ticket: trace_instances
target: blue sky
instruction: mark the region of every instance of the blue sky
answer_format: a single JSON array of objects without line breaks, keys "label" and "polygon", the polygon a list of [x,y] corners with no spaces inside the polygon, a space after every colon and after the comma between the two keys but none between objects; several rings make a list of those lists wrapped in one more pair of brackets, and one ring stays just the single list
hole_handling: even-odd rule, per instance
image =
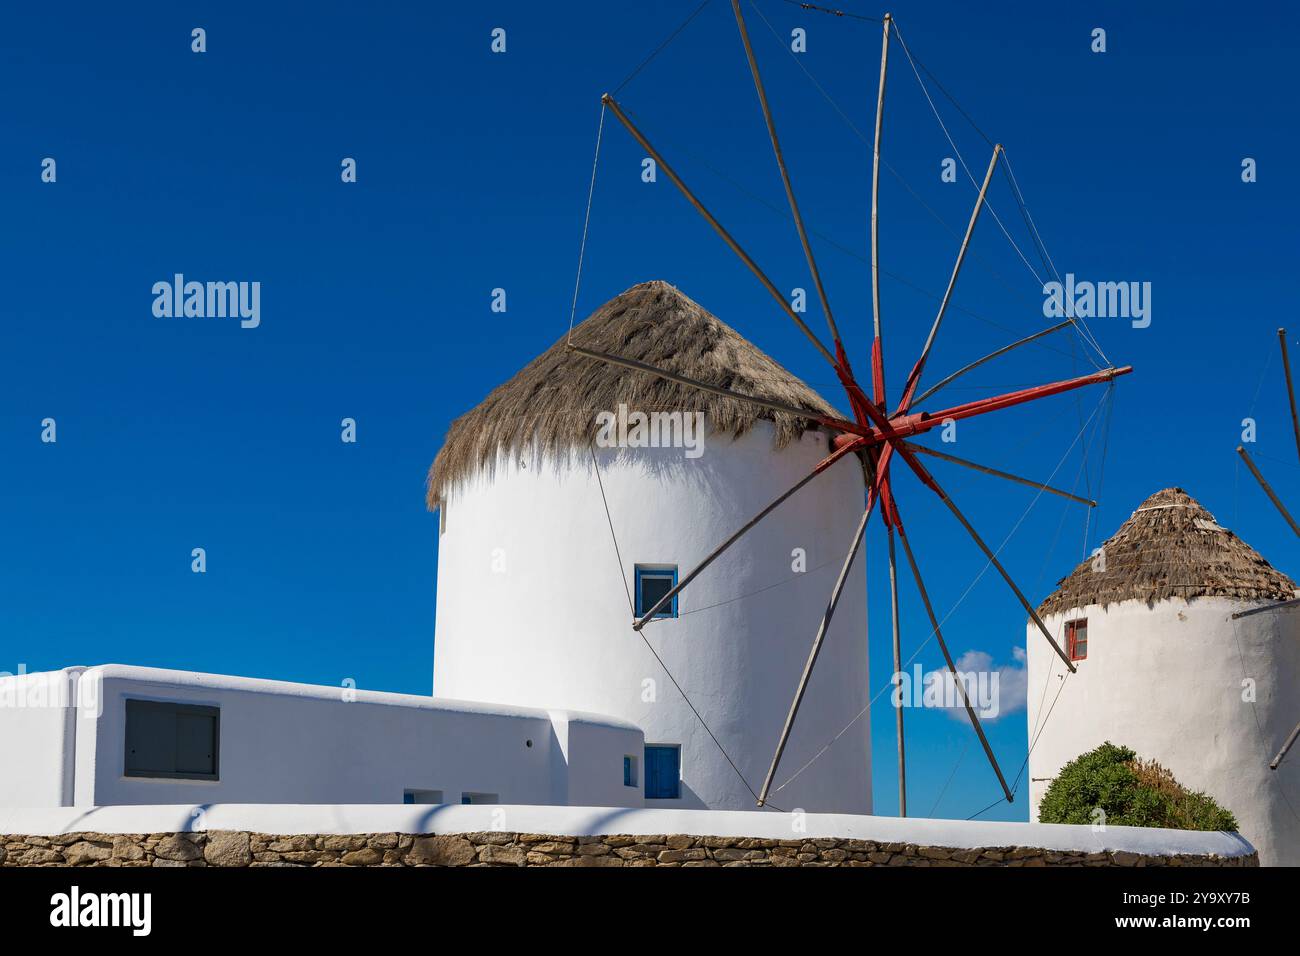
[{"label": "blue sky", "polygon": [[[601,95],[614,87],[698,5],[688,1],[638,4],[180,4],[13,6],[4,12],[0,62],[0,262],[0,670],[114,661],[427,694],[432,666],[437,519],[423,508],[423,477],[450,422],[566,331]],[[1001,143],[1057,269],[1088,280],[1151,282],[1151,327],[1110,317],[1089,323],[1110,360],[1137,369],[1115,387],[1111,425],[1085,459],[1072,441],[1105,394],[1103,387],[960,425],[955,453],[1101,497],[1090,522],[1072,505],[1034,493],[939,463],[934,470],[995,547],[1023,586],[1035,601],[1155,489],[1180,484],[1283,569],[1297,573],[1293,541],[1232,454],[1247,414],[1259,419],[1258,461],[1284,494],[1299,490],[1274,334],[1287,321],[1300,219],[1291,104],[1296,13],[1285,6],[1236,18],[1209,4],[898,4],[891,7],[909,47],[982,129]],[[802,63],[860,132],[872,129],[880,26],[806,11],[779,0],[759,0],[749,22],[793,178],[851,357],[865,375],[871,325],[867,257],[868,148],[803,73]],[[783,290],[809,285],[728,5],[717,0],[619,93],[619,100]],[[670,280],[841,405],[832,376],[773,303],[667,182],[640,182],[641,151],[611,119],[605,130],[578,316],[642,279]],[[939,179],[950,147],[899,47],[893,48],[883,156],[916,195],[887,172],[881,187],[882,296],[892,395],[920,348],[955,254],[955,240],[929,212],[960,230],[970,213],[974,186]],[[901,476],[897,490],[951,646],[1011,668],[1025,640],[1021,610],[983,563],[983,559],[925,490]],[[1045,324],[1040,283],[987,215],[980,225],[926,382]],[[944,713],[908,713],[911,812],[967,817],[999,795],[968,728]],[[261,281],[262,324],[153,317],[151,286],[179,272],[196,279]],[[975,371],[944,393],[954,402],[1091,370],[1067,333]],[[881,536],[871,536],[872,688],[885,686],[890,669]],[[877,811],[894,813],[893,718],[883,695],[873,709]],[[990,155],[982,135],[932,87],[936,105],[965,160],[978,176]],[[1031,265],[1043,271],[1006,180],[997,175],[989,200]],[[1024,713],[992,722],[989,737],[1010,777],[1025,758]],[[911,589],[904,588],[904,656],[929,633]],[[783,38],[804,27],[808,48],[797,63]],[[341,158],[357,159],[358,183],[340,183]],[[358,421],[358,443],[339,442],[341,418]],[[208,573],[190,573],[193,547],[207,549]],[[208,52],[190,52],[193,27],[206,28]],[[1242,183],[1242,158],[1258,160],[1258,182]],[[57,160],[57,183],[40,182],[43,158]],[[489,51],[494,27],[506,29],[507,53]],[[57,420],[57,444],[40,442],[44,418]],[[1107,30],[1107,52],[1090,52],[1093,28]],[[489,311],[496,287],[507,289],[508,312]],[[986,815],[1023,820],[1024,801]],[[933,642],[916,659],[940,666]]]}]

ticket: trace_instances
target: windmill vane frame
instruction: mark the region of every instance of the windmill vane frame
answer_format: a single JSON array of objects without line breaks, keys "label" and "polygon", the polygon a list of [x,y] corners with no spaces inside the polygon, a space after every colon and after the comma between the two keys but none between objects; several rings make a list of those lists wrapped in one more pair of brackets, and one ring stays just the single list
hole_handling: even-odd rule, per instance
[{"label": "windmill vane frame", "polygon": [[[740,1],[730,2],[789,208],[830,337],[830,347],[808,326],[768,276],[701,201],[610,92],[603,95],[592,184],[593,192],[606,111],[612,114],[758,281],[835,373],[852,411],[852,419],[831,416],[745,393],[574,342],[572,322],[566,348],[587,358],[814,423],[832,433],[831,453],[706,556],[638,619],[634,614],[632,626],[638,633],[720,556],[784,502],[840,460],[854,454],[861,462],[867,479],[866,502],[812,643],[762,786],[755,795],[758,807],[768,805],[775,777],[831,622],[877,505],[887,533],[894,670],[902,670],[895,537],[900,542],[924,609],[971,725],[1008,802],[1015,800],[991,747],[944,638],[895,497],[891,465],[896,454],[915,477],[941,501],[995,569],[1070,673],[1076,666],[982,536],[918,456],[928,455],[1092,507],[1097,503],[1049,485],[930,449],[908,440],[949,422],[977,417],[1115,379],[1132,372],[1132,366],[1108,366],[1090,374],[1016,390],[930,412],[915,407],[965,373],[1012,350],[1070,326],[1083,336],[1074,317],[1024,337],[963,367],[918,395],[918,388],[946,314],[997,167],[1006,160],[1002,144],[995,144],[929,333],[890,411],[886,388],[884,340],[879,279],[879,187],[885,99],[891,35],[917,70],[891,14],[884,14],[872,157],[870,257],[873,336],[870,357],[870,396],[857,379],[841,337],[798,204]],[[900,816],[907,816],[902,708],[895,708],[898,744]],[[708,4],[707,0],[651,56],[651,60]],[[800,4],[805,9],[842,16],[841,12]],[[583,252],[579,253],[579,283]]]},{"label": "windmill vane frame", "polygon": [[[1236,451],[1264,492],[1295,534],[1300,538],[1300,527],[1264,476],[1243,445],[1238,445]],[[1290,411],[1298,458],[1300,458],[1300,418],[1298,414],[1286,338],[1286,329],[1278,328],[1277,334],[1282,361]],[[1300,723],[1296,724],[1269,765],[1271,770],[1277,770],[1292,747],[1300,737]],[[1234,620],[1254,614],[1300,605],[1300,597],[1275,604],[1232,614]]]}]

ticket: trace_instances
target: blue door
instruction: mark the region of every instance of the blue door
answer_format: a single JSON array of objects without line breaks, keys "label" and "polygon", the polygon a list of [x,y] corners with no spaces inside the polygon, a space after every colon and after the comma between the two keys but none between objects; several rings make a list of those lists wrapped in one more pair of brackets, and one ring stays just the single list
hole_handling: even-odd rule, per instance
[{"label": "blue door", "polygon": [[645,795],[647,799],[678,799],[680,795],[680,747],[673,745],[645,745]]}]

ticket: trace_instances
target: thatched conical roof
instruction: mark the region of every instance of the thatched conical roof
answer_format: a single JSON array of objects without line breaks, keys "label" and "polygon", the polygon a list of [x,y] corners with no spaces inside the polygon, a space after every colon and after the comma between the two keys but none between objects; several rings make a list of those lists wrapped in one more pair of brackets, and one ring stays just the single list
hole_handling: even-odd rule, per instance
[{"label": "thatched conical roof", "polygon": [[[715,433],[739,437],[761,419],[774,423],[777,447],[783,447],[812,425],[808,420],[724,398],[575,353],[566,348],[567,335],[489,394],[479,405],[454,421],[428,475],[427,504],[437,509],[443,491],[476,469],[492,464],[500,450],[536,445],[550,453],[587,445],[596,433],[596,413],[616,410],[620,402],[637,411],[704,411],[708,428]],[[667,282],[651,281],[635,285],[603,305],[573,330],[573,343],[646,363],[711,384],[770,399],[825,416],[839,414],[818,394],[735,331]]]},{"label": "thatched conical roof", "polygon": [[1103,546],[1105,570],[1095,569],[1091,558],[1081,563],[1037,609],[1042,616],[1095,604],[1106,605],[1132,599],[1153,603],[1162,599],[1213,596],[1263,601],[1293,598],[1296,583],[1270,565],[1266,559],[1229,530],[1220,526],[1209,512],[1181,488],[1167,488],[1150,496]]}]

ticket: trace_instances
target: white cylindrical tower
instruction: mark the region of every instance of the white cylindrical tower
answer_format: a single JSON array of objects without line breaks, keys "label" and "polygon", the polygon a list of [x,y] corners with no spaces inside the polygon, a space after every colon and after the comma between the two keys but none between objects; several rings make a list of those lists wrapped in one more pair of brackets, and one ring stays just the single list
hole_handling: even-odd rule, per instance
[{"label": "white cylindrical tower", "polygon": [[[841,459],[773,511],[680,593],[672,614],[633,631],[633,608],[645,611],[674,579],[685,575],[714,549],[829,455],[829,436],[800,419],[722,398],[572,352],[562,340],[454,424],[430,474],[430,504],[440,509],[434,694],[445,697],[588,711],[623,717],[645,729],[646,753],[632,755],[630,783],[646,792],[645,806],[752,809],[769,762],[818,624],[864,506],[864,475],[858,458]],[[775,780],[778,785],[808,765],[789,785],[770,794],[775,808],[862,813],[871,809],[865,560],[858,556]],[[835,414],[820,397],[727,326],[665,282],[633,286],[574,329],[573,342],[713,384],[824,414]],[[690,426],[698,410],[705,426],[697,436]]]},{"label": "white cylindrical tower", "polygon": [[1090,560],[1083,562],[1038,609],[1046,625],[1075,661],[1078,671],[1071,675],[1031,622],[1028,635],[1030,770],[1033,819],[1047,787],[1065,763],[1109,740],[1165,765],[1184,786],[1207,793],[1236,816],[1242,834],[1256,846],[1265,865],[1300,865],[1300,760],[1288,759],[1274,772],[1268,764],[1300,717],[1300,607],[1269,609],[1234,619],[1233,615],[1293,598],[1296,586],[1183,491],[1175,487],[1153,494]]}]

